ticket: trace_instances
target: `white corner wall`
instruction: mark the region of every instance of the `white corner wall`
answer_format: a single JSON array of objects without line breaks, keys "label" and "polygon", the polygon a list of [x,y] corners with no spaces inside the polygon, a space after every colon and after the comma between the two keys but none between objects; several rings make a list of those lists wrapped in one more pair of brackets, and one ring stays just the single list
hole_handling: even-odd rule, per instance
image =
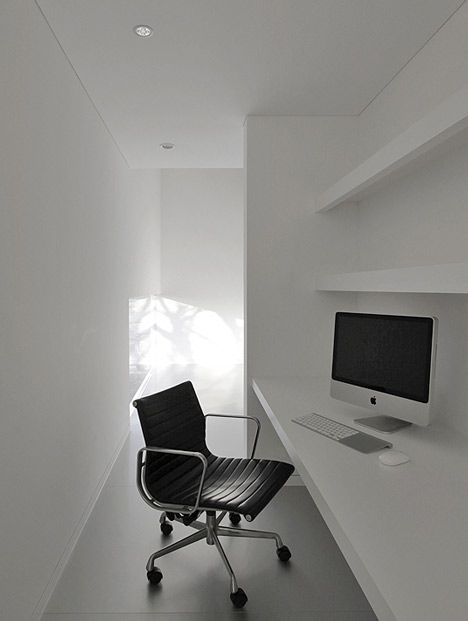
[{"label": "white corner wall", "polygon": [[46,590],[54,571],[128,426],[128,297],[158,292],[159,286],[158,212],[160,184],[158,173],[130,171],[33,1],[27,0],[4,0],[1,7],[0,32],[0,110],[0,194],[1,216],[0,239],[1,310],[0,391],[0,621],[27,621]]}]

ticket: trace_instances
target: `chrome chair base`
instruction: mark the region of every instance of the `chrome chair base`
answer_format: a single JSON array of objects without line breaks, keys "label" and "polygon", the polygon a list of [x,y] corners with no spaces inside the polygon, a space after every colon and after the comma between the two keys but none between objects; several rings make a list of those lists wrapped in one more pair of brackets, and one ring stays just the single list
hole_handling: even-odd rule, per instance
[{"label": "chrome chair base", "polygon": [[[159,569],[155,567],[155,560],[205,538],[208,545],[215,546],[219,553],[230,578],[231,599],[236,607],[241,607],[247,602],[247,597],[239,586],[234,572],[220,542],[220,537],[260,538],[274,540],[276,544],[277,555],[283,562],[289,560],[291,555],[288,548],[284,546],[281,538],[277,533],[265,531],[247,529],[236,527],[219,526],[226,513],[222,512],[217,516],[215,511],[206,511],[206,523],[196,520],[187,525],[197,530],[196,532],[151,554],[146,565],[146,569],[149,575],[156,570],[161,573]],[[162,525],[166,519],[166,512],[162,512],[160,521]],[[181,517],[174,516],[172,520],[183,523]]]}]

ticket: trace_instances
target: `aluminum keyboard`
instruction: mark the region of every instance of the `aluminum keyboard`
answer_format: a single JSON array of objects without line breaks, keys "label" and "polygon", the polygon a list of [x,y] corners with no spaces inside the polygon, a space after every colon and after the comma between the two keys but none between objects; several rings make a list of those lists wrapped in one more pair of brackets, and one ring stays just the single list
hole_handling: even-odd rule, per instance
[{"label": "aluminum keyboard", "polygon": [[292,419],[292,421],[329,438],[338,441],[361,433],[352,428],[315,413],[311,413],[303,416]]}]

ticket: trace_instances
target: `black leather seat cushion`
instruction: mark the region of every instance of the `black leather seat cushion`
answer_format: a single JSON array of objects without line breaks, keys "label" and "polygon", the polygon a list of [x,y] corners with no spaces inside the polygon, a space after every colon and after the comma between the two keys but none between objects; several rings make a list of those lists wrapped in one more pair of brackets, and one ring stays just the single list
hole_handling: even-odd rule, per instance
[{"label": "black leather seat cushion", "polygon": [[[208,464],[200,505],[204,509],[236,512],[254,519],[283,485],[294,470],[293,465],[272,460],[217,457],[210,452],[206,445],[205,438],[206,421],[191,382],[185,382],[177,386],[153,395],[139,399],[135,403],[147,446],[160,447],[200,452],[207,458]],[[145,484],[151,495],[161,503],[194,505],[202,470],[201,461],[195,457],[148,453],[146,459]]]},{"label": "black leather seat cushion", "polygon": [[[208,466],[200,502],[200,506],[206,509],[235,512],[247,516],[251,519],[255,518],[284,484],[294,470],[293,466],[283,462],[268,460],[218,457],[210,454],[208,458]],[[193,459],[187,460],[183,457],[183,462],[164,477],[158,477],[153,483],[147,482],[148,489],[154,497],[165,502],[185,504],[193,504],[199,487],[201,468]],[[188,461],[193,466],[187,471]]]}]

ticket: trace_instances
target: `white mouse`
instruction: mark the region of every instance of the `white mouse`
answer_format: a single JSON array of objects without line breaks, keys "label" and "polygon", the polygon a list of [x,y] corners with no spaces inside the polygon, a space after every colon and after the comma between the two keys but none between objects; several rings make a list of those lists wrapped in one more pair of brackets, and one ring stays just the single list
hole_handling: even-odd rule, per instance
[{"label": "white mouse", "polygon": [[379,461],[383,464],[387,466],[397,466],[408,462],[410,459],[408,456],[401,452],[394,450],[388,450],[383,452],[379,456]]}]

